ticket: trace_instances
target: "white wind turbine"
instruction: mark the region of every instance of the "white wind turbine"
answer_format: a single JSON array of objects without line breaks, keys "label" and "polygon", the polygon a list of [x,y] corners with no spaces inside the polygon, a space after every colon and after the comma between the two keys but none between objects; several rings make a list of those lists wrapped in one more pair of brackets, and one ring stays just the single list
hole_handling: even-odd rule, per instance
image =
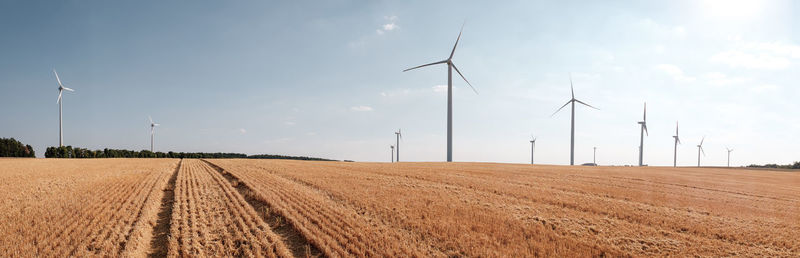
[{"label": "white wind turbine", "polygon": [[448,88],[447,92],[448,96],[447,125],[447,162],[452,162],[452,70],[454,69],[469,86],[477,95],[477,91],[474,88],[457,68],[453,62],[452,59],[457,46],[460,39],[461,33],[463,30],[463,24],[454,46],[449,57],[445,60],[440,61],[428,64],[418,66],[403,70],[403,72],[427,66],[439,64],[447,64],[448,68]]},{"label": "white wind turbine", "polygon": [[644,107],[644,111],[643,120],[637,123],[641,125],[640,137],[639,156],[639,166],[643,166],[643,138],[646,133],[649,137],[649,135],[646,124],[646,103],[645,101]]},{"label": "white wind turbine", "polygon": [[531,162],[532,166],[534,164],[534,160],[535,146],[536,139],[532,134],[531,137],[530,143],[532,144],[531,155]]},{"label": "white wind turbine", "polygon": [[160,124],[154,123],[151,117],[149,115],[148,117],[150,122],[151,130],[151,152],[154,152],[154,129],[156,126],[160,126]]},{"label": "white wind turbine", "polygon": [[727,154],[727,167],[730,167],[730,153],[734,150],[732,149],[731,149],[727,147],[726,146]]},{"label": "white wind turbine", "polygon": [[62,109],[63,103],[62,98],[62,94],[64,90],[74,92],[74,90],[63,86],[63,85],[55,69],[53,69],[53,71],[56,77],[59,87],[58,86],[59,93],[57,102],[59,105],[59,147],[63,146],[63,138],[62,119]]},{"label": "white wind turbine", "polygon": [[394,163],[394,154],[395,156],[394,151],[395,147],[394,145],[390,145],[391,153],[391,162]]},{"label": "white wind turbine", "polygon": [[698,149],[698,165],[696,166],[700,167],[700,157],[701,151],[704,156],[705,156],[704,149],[703,151],[702,145],[704,141],[705,135],[701,140],[701,141],[699,145],[697,145]]},{"label": "white wind turbine", "polygon": [[674,160],[673,167],[676,167],[677,155],[677,145],[681,143],[679,138],[678,129],[678,123],[676,120],[676,134],[673,136],[674,140]]},{"label": "white wind turbine", "polygon": [[565,107],[570,104],[572,109],[571,114],[571,132],[570,155],[570,165],[574,165],[574,145],[575,123],[575,104],[576,102],[595,109],[600,110],[594,107],[575,98],[574,94],[574,90],[570,73],[571,99],[550,116],[553,116]]},{"label": "white wind turbine", "polygon": [[399,142],[402,138],[401,128],[400,130],[399,128],[397,132],[395,132],[396,136],[396,151],[397,149],[396,156],[396,162],[399,162]]}]

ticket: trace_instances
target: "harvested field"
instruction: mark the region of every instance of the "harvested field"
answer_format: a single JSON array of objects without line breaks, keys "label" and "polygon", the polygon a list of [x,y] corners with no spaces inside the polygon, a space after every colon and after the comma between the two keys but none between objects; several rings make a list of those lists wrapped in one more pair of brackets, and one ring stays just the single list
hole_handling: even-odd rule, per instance
[{"label": "harvested field", "polygon": [[800,255],[800,173],[716,168],[605,167],[580,167],[474,163],[360,163],[271,160],[114,159],[76,160],[2,159],[0,163],[0,222],[0,254],[4,256],[192,256],[347,257],[542,256],[722,256],[796,257]]}]

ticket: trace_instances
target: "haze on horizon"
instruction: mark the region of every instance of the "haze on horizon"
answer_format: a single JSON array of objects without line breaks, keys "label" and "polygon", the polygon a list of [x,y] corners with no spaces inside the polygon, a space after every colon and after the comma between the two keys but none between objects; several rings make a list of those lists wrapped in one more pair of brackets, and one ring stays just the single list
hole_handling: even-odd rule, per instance
[{"label": "haze on horizon", "polygon": [[56,69],[65,86],[76,90],[64,95],[64,144],[87,148],[150,149],[149,114],[161,126],[156,129],[155,151],[263,153],[388,162],[395,131],[402,127],[401,161],[444,161],[446,138],[446,66],[435,66],[403,73],[402,69],[447,58],[463,22],[465,28],[453,61],[480,94],[474,94],[463,81],[454,76],[454,161],[508,162],[527,163],[530,158],[530,134],[537,136],[536,162],[546,164],[569,164],[569,112],[552,113],[570,98],[568,73],[572,73],[576,97],[601,110],[576,106],[576,164],[592,162],[592,147],[598,147],[598,164],[637,164],[642,103],[647,102],[649,136],[645,138],[645,164],[671,166],[675,121],[680,121],[679,167],[697,165],[697,144],[705,135],[703,165],[722,166],[726,160],[725,146],[732,148],[731,165],[796,162],[800,153],[798,88],[800,53],[798,6],[793,1],[686,1],[659,2],[521,1],[498,3],[447,1],[378,1],[194,2],[3,1],[0,8],[0,137],[12,137],[33,146],[41,158],[46,147],[58,145],[57,83],[51,69]]}]

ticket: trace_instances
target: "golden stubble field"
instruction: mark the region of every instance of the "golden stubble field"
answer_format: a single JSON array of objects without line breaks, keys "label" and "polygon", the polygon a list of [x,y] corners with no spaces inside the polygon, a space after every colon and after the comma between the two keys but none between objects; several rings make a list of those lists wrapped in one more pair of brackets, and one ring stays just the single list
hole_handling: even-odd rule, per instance
[{"label": "golden stubble field", "polygon": [[429,257],[442,256],[725,256],[800,257],[800,172],[712,168],[610,167],[581,167],[477,163],[361,163],[222,159],[105,159],[83,160],[0,159],[0,256],[230,256],[304,257],[309,256]]}]

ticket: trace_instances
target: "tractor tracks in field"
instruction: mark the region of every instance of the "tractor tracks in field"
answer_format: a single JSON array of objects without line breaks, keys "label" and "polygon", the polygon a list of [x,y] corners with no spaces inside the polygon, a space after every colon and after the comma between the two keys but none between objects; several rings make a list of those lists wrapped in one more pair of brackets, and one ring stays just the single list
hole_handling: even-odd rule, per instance
[{"label": "tractor tracks in field", "polygon": [[278,213],[271,210],[271,205],[263,200],[256,198],[256,194],[248,185],[232,174],[208,160],[202,159],[203,162],[224,177],[227,181],[244,199],[269,226],[274,233],[281,237],[285,245],[291,252],[294,257],[320,257],[325,255],[318,248],[302,235],[298,229],[293,227],[291,223],[284,217]]},{"label": "tractor tracks in field", "polygon": [[152,231],[152,238],[149,243],[150,247],[148,253],[148,257],[166,257],[168,250],[168,241],[171,223],[171,217],[173,209],[175,184],[179,170],[180,170],[183,160],[181,159],[175,169],[172,173],[169,180],[163,189],[163,197],[162,197],[156,222],[153,226]]}]

